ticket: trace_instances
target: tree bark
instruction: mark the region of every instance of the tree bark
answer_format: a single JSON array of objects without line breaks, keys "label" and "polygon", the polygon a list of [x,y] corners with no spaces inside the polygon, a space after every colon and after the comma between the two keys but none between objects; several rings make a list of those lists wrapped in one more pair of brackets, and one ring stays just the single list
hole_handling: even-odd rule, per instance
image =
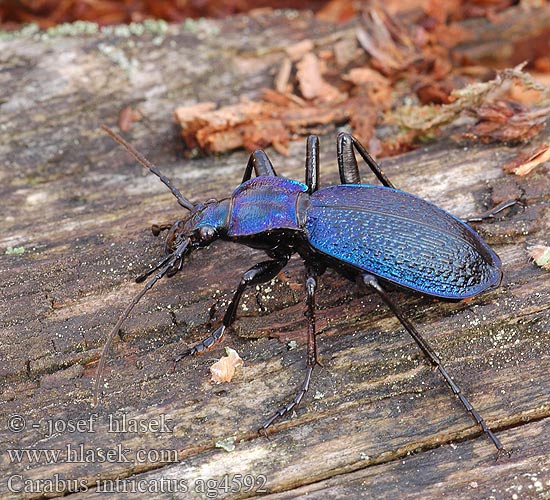
[{"label": "tree bark", "polygon": [[[114,125],[122,108],[133,105],[143,115],[126,136],[193,201],[227,197],[241,180],[248,154],[241,151],[218,157],[186,159],[171,115],[176,106],[204,101],[235,102],[241,96],[256,98],[261,88],[272,85],[273,71],[283,58],[281,46],[310,36],[321,43],[339,30],[306,14],[295,15],[285,11],[218,22],[200,21],[165,30],[151,25],[139,34],[117,31],[80,35],[20,36],[0,42],[0,151],[2,180],[0,354],[2,442],[0,495],[4,498],[41,498],[74,492],[75,498],[123,497],[124,489],[148,488],[139,498],[205,497],[207,486],[221,497],[242,498],[266,492],[268,498],[320,497],[341,498],[504,498],[548,495],[550,443],[549,414],[550,274],[529,262],[528,246],[548,242],[550,186],[547,164],[522,178],[504,174],[500,166],[527,146],[460,144],[444,138],[400,157],[383,161],[384,171],[397,187],[427,199],[460,217],[478,213],[507,198],[519,198],[525,204],[494,222],[475,226],[502,258],[505,276],[501,287],[462,303],[438,302],[399,290],[390,294],[436,349],[451,374],[513,455],[494,462],[494,449],[382,302],[331,271],[321,277],[317,299],[318,343],[322,366],[315,369],[311,389],[293,416],[274,424],[268,439],[255,432],[264,420],[292,397],[304,377],[306,320],[303,266],[296,258],[273,282],[245,294],[237,320],[222,344],[237,349],[245,364],[230,384],[212,385],[208,367],[224,353],[221,346],[200,357],[183,360],[172,370],[171,358],[203,338],[218,325],[243,271],[266,256],[247,247],[220,243],[193,256],[177,276],[161,280],[133,311],[111,348],[98,408],[91,407],[95,371],[103,343],[123,308],[141,288],[132,279],[163,257],[163,243],[148,229],[152,223],[173,221],[185,214],[156,177],[141,169],[98,128],[103,123]],[[305,141],[292,142],[288,158],[269,151],[279,175],[304,180]],[[334,134],[321,138],[321,185],[338,183]],[[43,450],[35,460],[19,459],[16,450]],[[549,142],[550,132],[546,128],[534,143]],[[125,417],[127,428],[111,427]]]}]

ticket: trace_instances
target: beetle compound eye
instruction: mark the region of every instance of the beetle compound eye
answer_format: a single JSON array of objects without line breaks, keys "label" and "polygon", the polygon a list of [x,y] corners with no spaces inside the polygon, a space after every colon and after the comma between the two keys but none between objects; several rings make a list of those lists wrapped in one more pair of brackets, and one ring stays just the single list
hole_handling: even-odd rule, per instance
[{"label": "beetle compound eye", "polygon": [[216,232],[214,227],[207,225],[203,226],[201,226],[199,230],[199,234],[201,241],[207,242],[212,240],[215,236]]}]

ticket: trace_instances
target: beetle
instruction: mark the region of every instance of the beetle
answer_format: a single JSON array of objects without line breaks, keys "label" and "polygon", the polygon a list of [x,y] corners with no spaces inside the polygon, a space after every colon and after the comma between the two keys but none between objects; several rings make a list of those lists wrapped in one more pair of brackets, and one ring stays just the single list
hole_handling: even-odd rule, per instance
[{"label": "beetle", "polygon": [[[176,363],[188,356],[200,354],[215,346],[235,320],[240,299],[247,288],[270,281],[284,268],[293,254],[298,254],[306,266],[306,315],[308,319],[305,378],[290,402],[282,406],[265,421],[260,429],[264,434],[270,425],[298,405],[308,390],[313,369],[318,364],[315,323],[315,296],[319,276],[331,267],[345,277],[362,283],[376,292],[412,337],[428,360],[438,371],[469,414],[497,449],[497,455],[508,452],[450,375],[435,351],[389,296],[384,286],[388,284],[438,299],[463,300],[499,286],[502,278],[502,266],[499,257],[468,224],[426,200],[395,188],[380,167],[356,138],[342,131],[337,138],[337,159],[341,184],[319,188],[319,140],[316,135],[307,137],[305,183],[279,177],[265,152],[257,149],[250,155],[241,183],[227,198],[194,204],[184,197],[166,176],[115,132],[103,125],[104,130],[165,184],[188,214],[172,224],[152,227],[155,235],[167,229],[164,258],[153,268],[136,279],[140,283],[153,275],[122,313],[105,343],[97,369],[94,399],[96,405],[101,377],[110,344],[134,306],[163,276],[172,276],[181,270],[186,257],[195,250],[206,247],[217,240],[231,241],[265,251],[269,259],[254,265],[244,273],[218,328],[203,340],[175,357]],[[362,184],[355,152],[360,155],[382,185]],[[490,218],[513,203],[507,202],[471,221]]]}]

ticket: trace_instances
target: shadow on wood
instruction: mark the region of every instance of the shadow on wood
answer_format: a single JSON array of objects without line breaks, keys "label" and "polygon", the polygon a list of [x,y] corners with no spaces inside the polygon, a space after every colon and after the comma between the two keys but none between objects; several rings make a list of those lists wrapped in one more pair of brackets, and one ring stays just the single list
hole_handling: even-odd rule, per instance
[{"label": "shadow on wood", "polygon": [[[398,187],[427,199],[463,218],[510,197],[520,196],[527,208],[478,229],[503,259],[505,278],[500,288],[463,303],[436,302],[396,291],[391,294],[434,346],[468,396],[514,455],[495,463],[493,449],[388,310],[371,294],[364,295],[334,273],[323,275],[318,296],[319,346],[323,367],[316,370],[311,390],[294,416],[276,424],[268,441],[255,432],[263,420],[292,394],[304,374],[303,266],[295,260],[275,282],[245,295],[237,323],[223,343],[238,350],[246,365],[229,385],[211,385],[208,367],[223,353],[221,347],[200,358],[185,360],[173,371],[170,359],[216,327],[242,272],[262,254],[236,245],[217,245],[194,256],[176,277],[162,280],[134,310],[112,348],[99,407],[91,408],[93,377],[103,341],[127,302],[141,289],[132,279],[160,258],[163,244],[148,229],[152,223],[173,221],[181,210],[157,178],[142,171],[97,128],[103,123],[114,124],[119,110],[131,103],[146,116],[127,136],[193,201],[227,196],[240,180],[248,156],[243,151],[218,158],[184,159],[170,113],[177,104],[215,99],[226,102],[270,84],[269,68],[278,61],[277,40],[297,40],[310,28],[320,37],[333,30],[304,14],[287,18],[284,12],[255,20],[246,39],[241,36],[246,17],[222,23],[203,23],[198,34],[174,27],[165,33],[146,33],[140,37],[102,34],[44,39],[23,37],[0,42],[1,66],[14,86],[2,85],[0,97],[2,227],[1,318],[2,449],[2,498],[42,498],[42,494],[86,490],[74,495],[92,498],[138,488],[141,497],[206,496],[207,487],[224,497],[243,498],[265,490],[270,498],[312,497],[425,498],[503,498],[542,495],[548,488],[550,370],[548,365],[550,274],[530,264],[525,247],[548,239],[549,178],[547,165],[522,179],[503,175],[500,166],[518,150],[500,145],[460,145],[444,140],[382,164]],[[288,159],[270,152],[279,174],[302,180],[304,143],[292,143]],[[321,178],[323,185],[337,182],[335,137],[322,137]],[[234,58],[262,39],[273,44],[251,69],[237,69]],[[549,141],[550,132],[545,129],[538,141]]]}]

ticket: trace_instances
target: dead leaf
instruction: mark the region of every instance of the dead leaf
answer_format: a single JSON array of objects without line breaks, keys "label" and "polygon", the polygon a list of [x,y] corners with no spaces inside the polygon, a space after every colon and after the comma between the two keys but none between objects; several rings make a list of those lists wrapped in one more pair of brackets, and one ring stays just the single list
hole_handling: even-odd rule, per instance
[{"label": "dead leaf", "polygon": [[119,129],[123,132],[128,132],[130,129],[134,121],[139,121],[141,118],[141,113],[137,110],[130,106],[127,106],[120,111],[118,119],[118,125]]},{"label": "dead leaf", "polygon": [[534,65],[537,71],[539,71],[543,73],[550,73],[550,56],[546,55],[542,55],[535,60]]},{"label": "dead leaf", "polygon": [[362,25],[357,31],[356,36],[363,49],[373,58],[372,65],[386,75],[391,75],[408,67],[418,56],[415,46],[408,34],[406,28],[380,6],[373,6],[366,10],[362,17]]},{"label": "dead leaf", "polygon": [[390,86],[390,80],[384,76],[380,72],[368,67],[365,66],[361,67],[357,67],[352,69],[346,74],[341,78],[352,83],[357,86],[366,85],[373,85]]},{"label": "dead leaf", "polygon": [[306,54],[296,65],[297,71],[296,76],[301,93],[304,98],[309,100],[318,99],[322,102],[334,102],[332,103],[342,102],[347,96],[324,80],[321,73],[321,66],[319,60],[316,55],[310,52]]},{"label": "dead leaf", "polygon": [[266,118],[268,119],[256,120],[250,124],[244,125],[240,128],[243,144],[246,149],[250,151],[258,149],[263,149],[271,145],[276,145],[281,152],[286,149],[290,139],[290,134],[288,129],[281,120]]},{"label": "dead leaf", "polygon": [[288,92],[284,92],[282,93],[272,89],[264,89],[262,93],[262,98],[266,101],[281,107],[287,107],[291,108],[296,107],[307,107],[307,101],[296,95]]},{"label": "dead leaf", "polygon": [[437,104],[448,104],[452,101],[450,95],[452,91],[452,87],[441,82],[431,82],[420,86],[416,89],[416,93],[421,104],[425,105],[430,103]]},{"label": "dead leaf", "polygon": [[[406,128],[416,130],[422,133],[430,132],[439,127],[449,124],[458,118],[463,112],[480,110],[488,118],[492,113],[496,117],[503,114],[504,110],[499,111],[487,109],[481,110],[483,104],[502,96],[506,90],[504,84],[510,82],[519,82],[527,88],[538,90],[543,94],[548,95],[549,89],[535,80],[528,74],[522,71],[523,64],[514,68],[507,69],[499,73],[493,80],[486,82],[475,82],[463,88],[454,90],[450,96],[451,103],[438,106],[431,104],[423,106],[405,105],[394,109],[388,117],[388,121],[398,123]],[[498,125],[481,125],[480,136],[489,136],[492,131],[498,132]],[[511,134],[506,138],[504,133],[500,140],[512,140],[513,136],[521,135],[521,133]],[[535,120],[542,123],[545,111],[541,111]],[[529,131],[534,135],[541,127],[536,128]],[[471,137],[476,137],[476,131],[471,131]],[[508,120],[499,118],[502,125]],[[515,112],[510,112],[508,116],[513,116]],[[527,130],[523,130],[524,135]]]},{"label": "dead leaf", "polygon": [[524,106],[519,103],[507,100],[490,103],[485,103],[475,108],[469,109],[469,114],[478,118],[478,122],[470,128],[470,130],[464,134],[465,137],[478,139],[484,142],[495,141],[511,142],[512,141],[520,141],[530,139],[537,135],[543,126],[550,110],[549,107],[538,109],[530,109]]},{"label": "dead leaf", "polygon": [[211,375],[211,381],[218,384],[224,382],[230,382],[235,374],[235,369],[244,365],[243,361],[235,350],[230,348],[226,347],[226,355],[219,360],[210,367]]},{"label": "dead leaf", "polygon": [[[390,81],[378,72],[369,68],[357,68],[352,70],[342,78],[355,84],[353,91],[354,96],[341,105],[346,106],[358,96],[367,96],[368,99],[362,105],[379,110],[384,110],[388,109],[393,105],[395,93]],[[356,109],[355,113],[361,112],[363,109]]]},{"label": "dead leaf", "polygon": [[333,23],[342,23],[352,18],[356,13],[356,8],[358,7],[355,3],[348,0],[330,0],[316,12],[316,18]]},{"label": "dead leaf", "polygon": [[384,140],[380,145],[380,149],[377,155],[381,157],[386,157],[398,155],[415,149],[418,146],[415,146],[414,142],[418,134],[415,130],[407,130],[391,138]]},{"label": "dead leaf", "polygon": [[282,120],[291,132],[297,132],[305,128],[318,125],[324,125],[332,123],[340,123],[349,120],[349,112],[345,106],[310,106],[305,108],[282,110],[280,115]]},{"label": "dead leaf", "polygon": [[437,24],[431,32],[432,38],[440,45],[448,49],[455,47],[459,44],[474,40],[475,36],[473,32],[469,31],[466,27],[454,23],[450,24],[442,23],[441,24]]},{"label": "dead leaf", "polygon": [[274,82],[275,90],[281,93],[288,91],[289,81],[290,77],[292,68],[292,64],[289,58],[285,58],[281,63]]},{"label": "dead leaf", "polygon": [[336,64],[339,68],[343,68],[349,64],[357,58],[358,48],[359,48],[356,39],[345,38],[335,43],[333,50]]},{"label": "dead leaf", "polygon": [[314,45],[313,41],[309,39],[305,39],[295,44],[289,46],[285,48],[285,51],[292,62],[300,61],[306,54],[310,52],[314,49]]},{"label": "dead leaf", "polygon": [[349,123],[352,128],[354,136],[363,144],[368,145],[374,134],[375,126],[377,119],[377,111],[373,108],[369,109],[357,110],[358,112],[352,114]]},{"label": "dead leaf", "polygon": [[513,173],[516,175],[521,176],[526,175],[539,165],[542,163],[550,160],[550,145],[542,145],[527,153],[521,153],[501,168],[507,173]]}]

